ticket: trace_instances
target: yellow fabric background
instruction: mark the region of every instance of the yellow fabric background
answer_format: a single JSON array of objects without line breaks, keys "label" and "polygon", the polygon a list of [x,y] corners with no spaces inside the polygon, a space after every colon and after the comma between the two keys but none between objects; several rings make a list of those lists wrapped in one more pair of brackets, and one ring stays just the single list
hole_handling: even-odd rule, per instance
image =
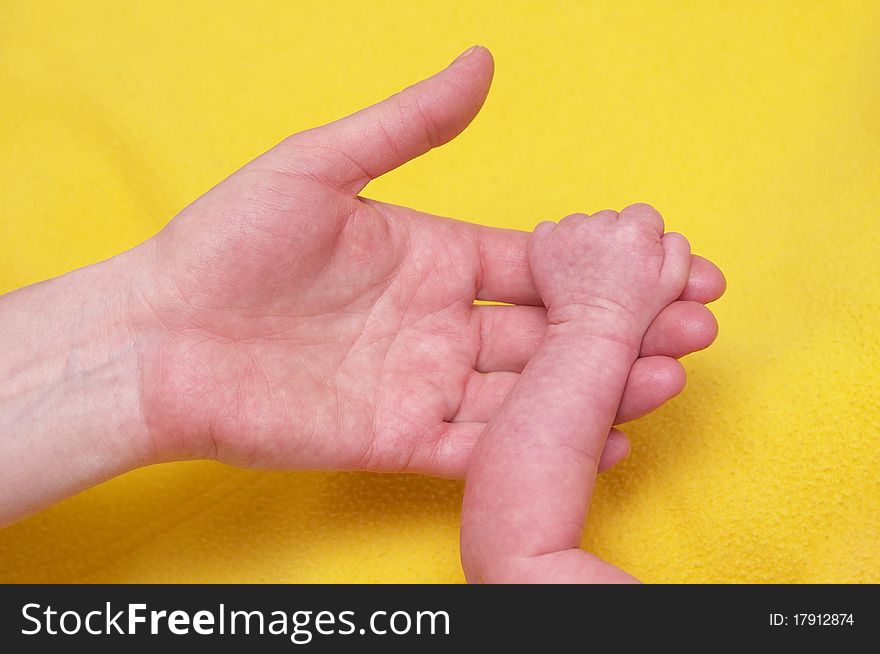
[{"label": "yellow fabric background", "polygon": [[[584,545],[648,582],[880,582],[880,444],[877,433],[880,374],[880,112],[880,6],[875,2],[386,2],[4,2],[0,5],[0,290],[6,291],[112,255],[152,235],[187,202],[287,134],[344,115],[440,68],[471,43],[484,43],[496,54],[497,80],[483,112],[463,137],[371,185],[366,195],[445,215],[529,230],[538,220],[647,200],[727,273],[730,291],[714,308],[722,329],[716,346],[685,361],[690,383],[682,397],[628,428],[635,446],[630,460],[601,479]],[[412,476],[252,472],[206,463],[186,463],[135,471],[0,532],[0,581],[461,582],[457,546],[461,484]]]}]

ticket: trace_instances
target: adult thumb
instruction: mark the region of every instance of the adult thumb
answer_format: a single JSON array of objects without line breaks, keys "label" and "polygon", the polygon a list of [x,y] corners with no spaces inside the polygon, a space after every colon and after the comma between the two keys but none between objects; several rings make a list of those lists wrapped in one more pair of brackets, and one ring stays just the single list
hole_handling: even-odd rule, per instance
[{"label": "adult thumb", "polygon": [[355,195],[371,180],[454,138],[472,121],[484,103],[492,80],[494,66],[491,53],[483,46],[474,46],[462,54],[442,71],[380,102],[334,122],[293,135],[267,154],[276,166],[327,184]]}]

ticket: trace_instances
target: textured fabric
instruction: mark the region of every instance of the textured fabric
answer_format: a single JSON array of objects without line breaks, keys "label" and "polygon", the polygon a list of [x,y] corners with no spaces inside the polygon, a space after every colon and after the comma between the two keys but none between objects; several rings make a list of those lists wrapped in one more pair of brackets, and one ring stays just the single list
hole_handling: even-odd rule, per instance
[{"label": "textured fabric", "polygon": [[[715,347],[685,359],[690,382],[684,393],[660,411],[627,427],[634,444],[632,458],[600,480],[584,544],[645,581],[880,582],[880,445],[877,434],[880,362],[880,162],[879,5],[875,2],[368,2],[6,2],[0,4],[0,290],[9,290],[109,256],[152,235],[185,204],[288,133],[346,114],[444,66],[455,54],[477,41],[491,47],[498,63],[495,85],[482,114],[459,140],[372,184],[366,195],[488,224],[529,229],[539,220],[647,200],[663,211],[669,228],[688,234],[696,251],[716,261],[728,275],[729,292],[714,308],[722,329]],[[241,471],[205,462],[161,466],[131,473],[0,532],[0,581],[462,581],[457,548],[461,484],[412,476]]]}]

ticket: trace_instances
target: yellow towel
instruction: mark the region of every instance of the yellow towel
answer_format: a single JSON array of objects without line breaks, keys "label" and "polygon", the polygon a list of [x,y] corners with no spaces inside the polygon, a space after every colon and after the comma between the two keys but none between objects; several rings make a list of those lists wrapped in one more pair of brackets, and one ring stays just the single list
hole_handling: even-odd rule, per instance
[{"label": "yellow towel", "polygon": [[[630,460],[601,479],[584,544],[647,582],[880,582],[880,444],[877,434],[880,375],[880,82],[880,6],[875,2],[378,2],[3,2],[0,6],[0,290],[5,291],[104,258],[149,237],[183,206],[240,165],[288,134],[365,106],[440,68],[472,42],[490,46],[498,63],[494,88],[480,117],[460,139],[371,185],[366,194],[431,212],[528,230],[539,220],[647,200],[727,273],[728,295],[714,307],[722,329],[715,347],[685,360],[690,382],[682,397],[628,428],[635,446]],[[0,532],[0,581],[462,581],[456,548],[461,484],[411,476],[252,472],[206,463],[165,465],[131,473]]]}]

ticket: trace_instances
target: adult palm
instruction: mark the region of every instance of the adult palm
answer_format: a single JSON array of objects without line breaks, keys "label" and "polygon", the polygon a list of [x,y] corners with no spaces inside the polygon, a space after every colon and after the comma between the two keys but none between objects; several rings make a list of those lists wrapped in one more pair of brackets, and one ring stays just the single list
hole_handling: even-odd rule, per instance
[{"label": "adult palm", "polygon": [[[447,476],[463,475],[472,446],[534,351],[546,325],[544,310],[532,284],[526,258],[527,232],[496,229],[429,215],[357,196],[370,180],[453,138],[473,119],[485,99],[492,77],[492,55],[478,47],[443,71],[381,103],[326,126],[296,134],[246,166],[192,204],[140,249],[152,272],[136,287],[142,406],[158,458],[210,457],[234,464],[280,468],[404,470]],[[695,257],[689,286],[682,298],[655,321],[631,376],[618,418],[624,421],[654,408],[682,389],[684,373],[672,357],[709,344],[715,333],[714,319],[701,304],[721,294],[724,280],[712,264]],[[627,453],[626,437],[614,431],[602,465],[610,465]],[[514,306],[475,306],[475,299],[507,302]]]}]

